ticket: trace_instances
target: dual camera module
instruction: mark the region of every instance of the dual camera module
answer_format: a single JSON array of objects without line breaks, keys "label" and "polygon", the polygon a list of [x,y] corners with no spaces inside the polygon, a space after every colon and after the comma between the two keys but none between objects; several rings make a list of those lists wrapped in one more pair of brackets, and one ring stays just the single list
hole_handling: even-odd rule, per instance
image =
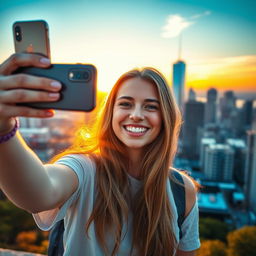
[{"label": "dual camera module", "polygon": [[18,42],[20,42],[22,39],[22,35],[20,26],[15,26],[15,30],[14,28],[15,33],[15,37]]},{"label": "dual camera module", "polygon": [[89,70],[82,68],[79,68],[75,69],[71,69],[68,74],[69,81],[70,80],[74,82],[83,82],[81,81],[88,82],[91,78],[91,72]]}]

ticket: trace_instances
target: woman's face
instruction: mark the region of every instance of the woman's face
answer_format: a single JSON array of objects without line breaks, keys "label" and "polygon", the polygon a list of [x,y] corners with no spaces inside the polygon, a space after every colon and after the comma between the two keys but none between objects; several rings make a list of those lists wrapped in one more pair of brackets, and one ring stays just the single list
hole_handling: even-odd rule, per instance
[{"label": "woman's face", "polygon": [[129,149],[142,149],[153,141],[158,135],[161,129],[162,123],[162,117],[161,115],[159,98],[156,86],[151,83],[140,78],[132,78],[123,82],[117,93],[114,105],[112,122],[112,126],[115,134],[124,145]]}]

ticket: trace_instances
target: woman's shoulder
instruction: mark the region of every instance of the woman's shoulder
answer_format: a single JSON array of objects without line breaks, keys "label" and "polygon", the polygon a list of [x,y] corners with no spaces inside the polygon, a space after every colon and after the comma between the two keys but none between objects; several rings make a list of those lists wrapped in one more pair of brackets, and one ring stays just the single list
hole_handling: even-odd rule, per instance
[{"label": "woman's shoulder", "polygon": [[185,216],[189,216],[188,215],[192,209],[196,202],[197,198],[197,194],[199,186],[199,184],[190,176],[185,172],[181,172],[182,177],[184,182],[185,187],[186,203],[186,207]]},{"label": "woman's shoulder", "polygon": [[177,172],[181,175],[185,188],[186,207],[185,216],[187,216],[190,212],[195,204],[195,203],[197,199],[197,193],[200,186],[186,171],[182,171],[175,169],[171,170]]},{"label": "woman's shoulder", "polygon": [[94,176],[96,167],[95,166],[95,162],[93,157],[87,154],[83,154],[79,153],[80,154],[68,154],[63,156],[59,159],[58,159],[56,163],[63,164],[68,166],[73,169],[76,173],[82,175],[82,176],[86,175],[87,176],[91,174],[92,176],[93,174]]}]

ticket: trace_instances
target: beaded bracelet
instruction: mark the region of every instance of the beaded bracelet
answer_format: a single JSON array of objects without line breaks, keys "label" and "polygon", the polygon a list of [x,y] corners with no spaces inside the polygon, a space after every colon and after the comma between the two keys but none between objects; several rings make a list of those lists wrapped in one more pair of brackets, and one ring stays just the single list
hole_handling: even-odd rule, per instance
[{"label": "beaded bracelet", "polygon": [[0,136],[0,144],[5,142],[11,139],[16,133],[19,127],[19,122],[17,118],[15,118],[15,124],[12,130],[8,133],[4,135]]}]

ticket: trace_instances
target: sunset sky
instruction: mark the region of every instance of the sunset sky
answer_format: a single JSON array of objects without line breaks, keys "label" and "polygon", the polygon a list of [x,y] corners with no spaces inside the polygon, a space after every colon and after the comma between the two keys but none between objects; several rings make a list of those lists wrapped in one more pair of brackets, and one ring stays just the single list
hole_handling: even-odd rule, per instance
[{"label": "sunset sky", "polygon": [[98,90],[109,91],[116,79],[124,72],[135,67],[152,66],[161,70],[171,84],[172,80],[172,66],[179,56],[179,41],[182,37],[181,59],[187,63],[186,82],[186,88],[192,87],[196,90],[203,90],[214,87],[220,90],[256,91],[256,1],[252,0],[209,0],[205,1],[197,0],[192,1],[136,0],[125,1],[117,0],[106,1],[100,0],[89,1],[75,0],[69,1],[61,0],[44,0],[40,1],[32,0],[7,1],[0,0],[0,58],[1,62],[14,52],[12,33],[12,24],[18,20],[44,19],[48,22],[50,31],[51,54],[53,63],[74,63],[78,62],[94,64],[98,69]]}]

